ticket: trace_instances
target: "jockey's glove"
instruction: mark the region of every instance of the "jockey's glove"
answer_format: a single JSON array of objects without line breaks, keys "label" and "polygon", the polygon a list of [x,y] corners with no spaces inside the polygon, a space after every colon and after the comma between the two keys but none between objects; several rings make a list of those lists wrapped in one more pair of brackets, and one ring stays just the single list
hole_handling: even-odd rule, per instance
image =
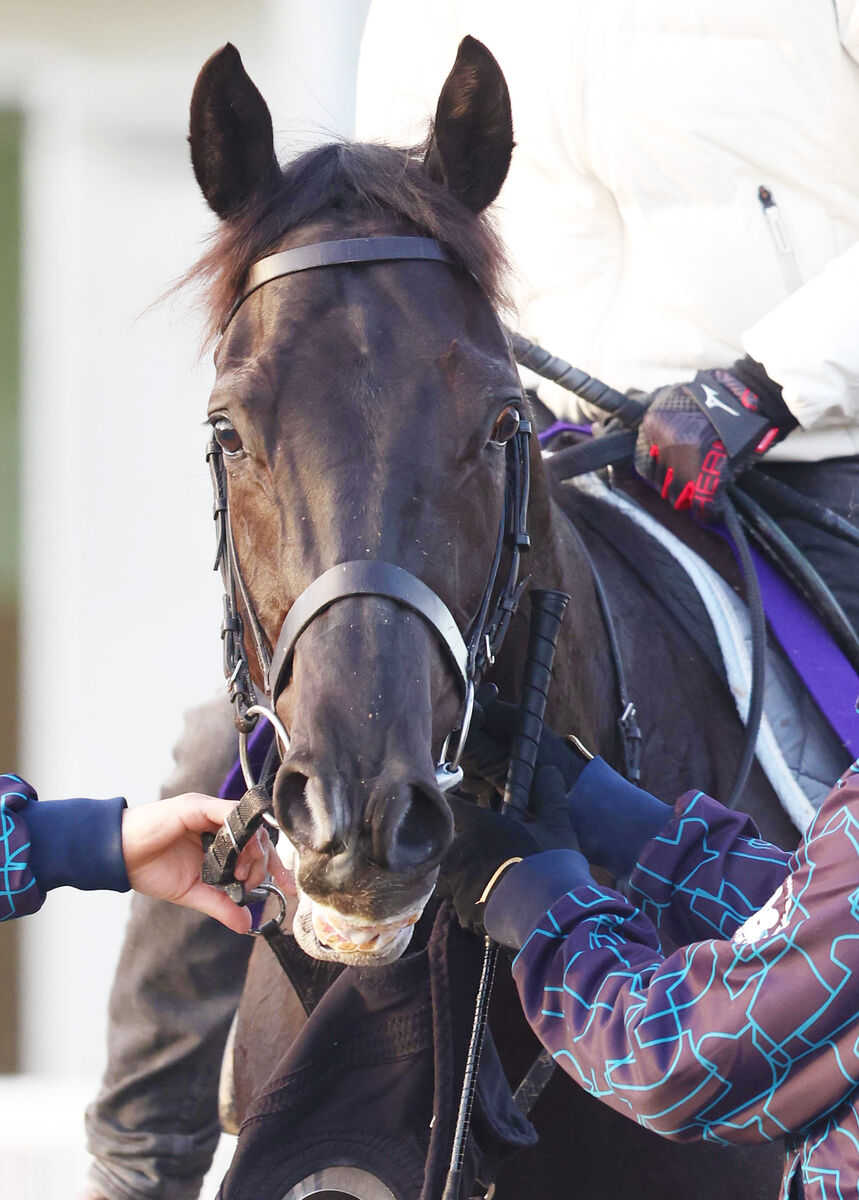
[{"label": "jockey's glove", "polygon": [[[462,760],[466,775],[486,780],[499,795],[504,795],[512,743],[518,724],[520,711],[518,706],[498,699],[497,690],[492,684],[484,684],[478,691],[473,717]],[[538,750],[535,769],[551,766],[559,771],[567,790],[572,787],[587,764],[588,755],[576,749],[573,745],[544,725]]]},{"label": "jockey's glove", "polygon": [[[537,807],[546,803],[541,794],[544,777],[541,768],[553,767],[559,773],[567,793],[567,812],[579,847],[591,864],[605,869],[617,880],[630,873],[646,843],[660,832],[672,815],[672,809],[648,792],[628,781],[599,757],[588,758],[578,744],[559,736],[544,725],[536,761],[537,773],[532,791],[532,800]],[[479,694],[472,728],[466,744],[463,762],[467,772],[481,776],[499,793],[504,791],[512,739],[518,720],[518,707],[499,700],[492,685],[484,685]]]},{"label": "jockey's glove", "polygon": [[693,381],[660,388],[644,401],[649,406],[640,426],[635,453],[635,470],[678,510],[690,510],[703,520],[718,520],[726,486],[739,473],[748,468],[799,424],[783,400],[781,387],[769,378],[762,365],[747,356],[728,369],[718,368],[698,372]]},{"label": "jockey's glove", "polygon": [[[450,899],[462,926],[481,935],[485,932],[484,913],[487,903],[503,879],[527,860],[533,859],[536,866],[533,907],[538,917],[558,896],[573,886],[592,881],[587,863],[578,849],[567,806],[567,792],[560,772],[552,766],[537,770],[532,794],[535,799],[536,819],[528,824],[487,810],[452,795],[448,797],[454,817],[455,839],[441,866],[436,891],[441,897]],[[513,945],[507,920],[492,935],[504,944]]]}]

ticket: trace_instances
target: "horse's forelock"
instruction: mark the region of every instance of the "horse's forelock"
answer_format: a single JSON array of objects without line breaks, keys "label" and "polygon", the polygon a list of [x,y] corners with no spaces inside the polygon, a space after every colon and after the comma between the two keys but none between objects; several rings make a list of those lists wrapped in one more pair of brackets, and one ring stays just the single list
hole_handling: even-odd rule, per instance
[{"label": "horse's forelock", "polygon": [[429,177],[423,166],[423,148],[401,150],[379,144],[331,143],[306,152],[287,166],[272,191],[254,198],[242,211],[220,225],[205,253],[180,281],[180,286],[198,282],[207,288],[207,338],[215,338],[241,289],[248,270],[255,261],[273,251],[285,235],[302,224],[322,216],[327,212],[387,213],[414,226],[417,233],[437,239],[472,277],[492,304],[506,306],[506,253],[489,217],[474,214]]}]

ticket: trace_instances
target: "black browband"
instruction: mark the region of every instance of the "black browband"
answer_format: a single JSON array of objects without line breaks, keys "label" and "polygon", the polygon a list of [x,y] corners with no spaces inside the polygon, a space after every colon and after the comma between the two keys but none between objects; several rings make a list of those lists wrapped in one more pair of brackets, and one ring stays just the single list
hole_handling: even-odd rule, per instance
[{"label": "black browband", "polygon": [[402,260],[437,261],[453,265],[456,261],[448,255],[434,239],[412,236],[390,236],[347,239],[300,246],[267,256],[252,265],[246,278],[243,291],[230,310],[221,327],[222,334],[246,299],[264,284],[277,278],[314,268],[357,263]]}]

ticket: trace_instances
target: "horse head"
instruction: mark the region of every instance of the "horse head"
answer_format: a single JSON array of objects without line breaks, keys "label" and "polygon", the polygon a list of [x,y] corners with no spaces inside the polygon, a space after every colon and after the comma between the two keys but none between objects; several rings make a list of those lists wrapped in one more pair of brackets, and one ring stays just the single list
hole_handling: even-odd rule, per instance
[{"label": "horse head", "polygon": [[[421,151],[338,143],[311,150],[282,170],[274,154],[271,114],[231,45],[211,57],[198,78],[191,106],[191,154],[197,181],[222,226],[196,273],[208,279],[212,326],[221,329],[209,418],[223,456],[231,533],[246,592],[269,653],[275,652],[287,614],[313,583],[342,564],[386,564],[429,590],[466,640],[482,607],[504,516],[510,444],[526,414],[520,382],[493,305],[500,295],[504,256],[484,213],[505,180],[513,146],[509,99],[502,72],[484,46],[466,37],[441,93],[431,135]],[[294,848],[300,904],[295,933],[311,955],[363,963],[387,961],[403,952],[452,838],[452,819],[435,772],[445,735],[462,723],[463,687],[454,652],[426,613],[377,587],[321,602],[295,629],[274,682],[254,663],[256,687],[277,683],[271,698],[291,740],[273,789],[276,816]],[[291,269],[252,291],[247,273],[262,257],[349,239],[434,239],[437,257],[346,261],[321,269]]]}]

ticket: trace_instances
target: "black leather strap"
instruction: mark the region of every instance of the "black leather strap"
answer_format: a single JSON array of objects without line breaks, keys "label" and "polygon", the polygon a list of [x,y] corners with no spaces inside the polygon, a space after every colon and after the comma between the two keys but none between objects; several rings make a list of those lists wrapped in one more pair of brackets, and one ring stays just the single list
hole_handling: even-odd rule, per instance
[{"label": "black leather strap", "polygon": [[[215,835],[203,835],[203,843],[205,851],[201,875],[203,882],[217,886],[233,884],[235,866],[242,849],[246,846],[263,821],[264,815],[271,807],[271,794],[267,786],[260,784],[246,792],[239,803],[230,813],[227,819]],[[270,832],[276,841],[277,832],[273,827]]]},{"label": "black leather strap", "polygon": [[273,653],[266,686],[273,704],[288,681],[295,644],[303,631],[320,612],[339,600],[356,595],[375,595],[389,598],[419,614],[434,629],[447,652],[464,690],[468,680],[468,653],[461,633],[450,611],[437,595],[423,582],[403,568],[378,560],[357,560],[335,565],[314,580],[294,602],[286,617]]},{"label": "black leather strap", "polygon": [[539,1054],[521,1081],[514,1094],[514,1101],[525,1116],[529,1115],[536,1101],[541,1095],[554,1072],[556,1064],[549,1051],[544,1049]]},{"label": "black leather strap", "polygon": [[265,939],[290,982],[308,1018],[325,993],[344,968],[343,964],[316,960],[305,953],[292,935],[285,933],[275,919],[269,919],[260,928],[259,933]]},{"label": "black leather strap", "polygon": [[348,239],[317,243],[293,248],[257,260],[249,270],[241,296],[235,302],[224,322],[221,333],[226,329],[241,304],[258,288],[274,279],[314,268],[355,263],[401,260],[435,261],[451,264],[456,263],[434,239],[409,236]]},{"label": "black leather strap", "polygon": [[623,461],[631,461],[634,453],[637,435],[634,430],[620,429],[594,437],[557,451],[544,451],[544,455],[553,473],[557,472],[558,477],[565,480],[596,471]]}]

